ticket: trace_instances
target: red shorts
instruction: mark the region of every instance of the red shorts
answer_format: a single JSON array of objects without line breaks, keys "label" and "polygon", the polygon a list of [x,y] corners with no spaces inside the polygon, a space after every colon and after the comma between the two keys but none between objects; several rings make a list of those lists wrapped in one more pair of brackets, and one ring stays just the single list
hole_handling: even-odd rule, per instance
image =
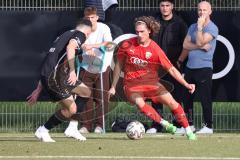
[{"label": "red shorts", "polygon": [[131,86],[125,85],[124,88],[124,92],[126,96],[126,97],[131,103],[135,103],[133,96],[133,95],[137,95],[145,99],[152,99],[153,101],[159,96],[164,94],[169,93],[168,87],[160,83],[158,83],[154,85],[141,85]]}]

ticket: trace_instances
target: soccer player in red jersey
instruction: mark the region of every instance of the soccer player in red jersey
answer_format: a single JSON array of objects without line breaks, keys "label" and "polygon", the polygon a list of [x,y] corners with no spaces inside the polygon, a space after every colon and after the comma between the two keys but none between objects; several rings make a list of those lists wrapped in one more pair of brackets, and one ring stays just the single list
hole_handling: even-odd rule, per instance
[{"label": "soccer player in red jersey", "polygon": [[185,114],[181,106],[172,96],[168,90],[167,86],[160,82],[159,81],[158,70],[163,69],[176,79],[177,81],[188,89],[191,94],[195,91],[195,85],[187,83],[177,69],[173,66],[159,46],[151,39],[151,36],[159,31],[161,25],[152,17],[143,16],[135,19],[135,29],[137,36],[133,38],[123,41],[119,47],[117,54],[117,61],[114,69],[112,86],[109,91],[109,95],[114,95],[116,91],[115,88],[120,75],[121,69],[124,73],[124,79],[123,83],[124,87],[124,92],[126,96],[131,103],[136,105],[140,111],[151,119],[160,124],[165,128],[167,132],[174,134],[176,131],[176,127],[171,124],[160,116],[152,106],[148,105],[145,101],[147,99],[152,99],[153,102],[157,103],[161,103],[169,107],[173,114],[181,125],[185,128],[187,135],[188,140],[194,140],[197,138],[190,128]]}]

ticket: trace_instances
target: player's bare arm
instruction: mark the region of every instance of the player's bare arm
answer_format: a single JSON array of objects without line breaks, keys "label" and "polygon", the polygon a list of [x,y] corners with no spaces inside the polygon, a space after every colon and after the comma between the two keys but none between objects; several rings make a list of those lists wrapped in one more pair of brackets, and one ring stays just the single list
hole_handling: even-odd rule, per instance
[{"label": "player's bare arm", "polygon": [[181,68],[181,66],[184,61],[188,56],[189,50],[187,50],[183,48],[183,49],[177,61],[177,67],[180,68]]},{"label": "player's bare arm", "polygon": [[193,93],[195,90],[195,86],[196,85],[187,83],[183,77],[177,69],[173,66],[174,67],[171,67],[168,71],[170,75],[174,78],[181,84],[188,89],[190,93]]},{"label": "player's bare arm", "polygon": [[67,47],[67,58],[70,70],[68,81],[68,82],[70,85],[74,85],[76,83],[77,79],[77,77],[75,71],[75,50],[77,49],[78,45],[76,41],[76,40],[71,39],[69,42],[68,46]]},{"label": "player's bare arm", "polygon": [[31,106],[35,104],[36,104],[37,101],[39,97],[43,87],[42,86],[41,81],[39,81],[38,84],[37,88],[27,97],[27,103]]},{"label": "player's bare arm", "polygon": [[109,93],[109,99],[111,95],[115,95],[116,91],[115,88],[116,90],[116,86],[119,79],[122,67],[123,63],[122,65],[122,62],[117,61],[114,68],[113,75],[113,81],[110,89],[108,93]]}]

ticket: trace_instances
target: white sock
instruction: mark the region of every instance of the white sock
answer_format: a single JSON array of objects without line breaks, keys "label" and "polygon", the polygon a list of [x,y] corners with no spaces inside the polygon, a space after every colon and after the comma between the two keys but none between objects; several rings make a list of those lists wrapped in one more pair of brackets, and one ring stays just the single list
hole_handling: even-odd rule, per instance
[{"label": "white sock", "polygon": [[169,124],[169,122],[163,119],[161,119],[160,123],[165,129]]},{"label": "white sock", "polygon": [[186,134],[192,133],[191,127],[189,126],[185,128]]},{"label": "white sock", "polygon": [[71,120],[68,126],[68,127],[77,129],[78,127],[78,121],[76,121],[72,120],[72,122]]}]

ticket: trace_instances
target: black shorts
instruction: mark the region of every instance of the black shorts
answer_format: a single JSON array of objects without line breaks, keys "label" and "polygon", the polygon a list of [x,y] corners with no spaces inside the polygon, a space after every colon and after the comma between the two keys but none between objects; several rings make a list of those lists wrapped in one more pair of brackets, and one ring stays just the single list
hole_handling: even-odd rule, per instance
[{"label": "black shorts", "polygon": [[62,67],[56,71],[56,73],[54,72],[48,77],[41,76],[41,81],[44,87],[47,91],[50,97],[53,101],[59,101],[68,98],[73,94],[71,91],[82,83],[80,80],[77,81],[75,85],[71,85],[67,82],[69,75],[69,69],[66,67]]}]

